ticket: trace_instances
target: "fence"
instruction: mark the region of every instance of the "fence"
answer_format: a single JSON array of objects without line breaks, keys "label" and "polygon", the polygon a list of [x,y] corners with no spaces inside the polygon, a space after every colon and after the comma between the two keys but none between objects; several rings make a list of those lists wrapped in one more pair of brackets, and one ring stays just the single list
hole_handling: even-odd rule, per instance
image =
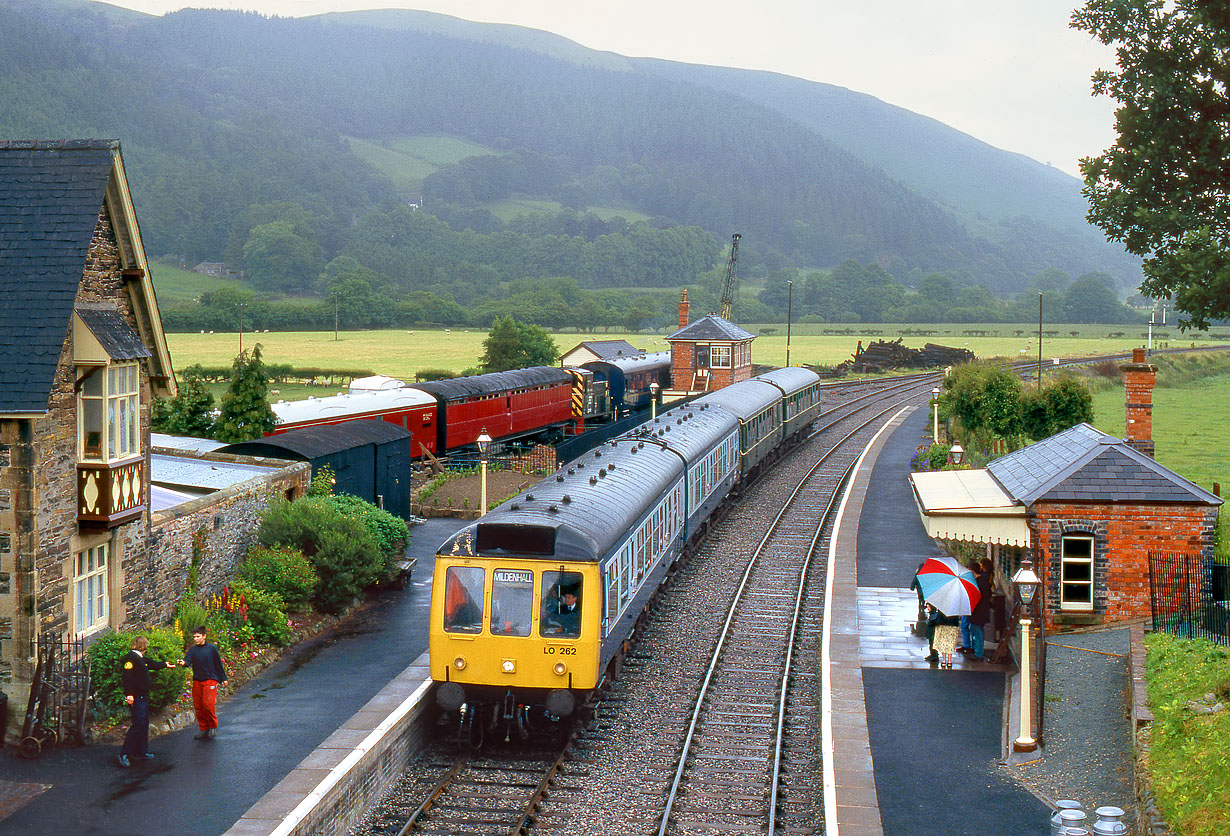
[{"label": "fence", "polygon": [[1216,564],[1197,553],[1151,552],[1149,556],[1151,611],[1154,629],[1164,631],[1183,638],[1203,638],[1230,647],[1230,566]]}]

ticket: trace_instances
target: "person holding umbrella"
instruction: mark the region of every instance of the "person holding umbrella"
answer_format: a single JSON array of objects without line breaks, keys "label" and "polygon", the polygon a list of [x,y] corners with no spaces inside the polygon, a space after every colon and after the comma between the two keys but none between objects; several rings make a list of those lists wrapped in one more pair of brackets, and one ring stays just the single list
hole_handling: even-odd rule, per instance
[{"label": "person holding umbrella", "polygon": [[916,576],[924,601],[942,615],[935,622],[934,646],[940,657],[940,668],[952,669],[952,656],[955,651],[960,634],[960,615],[970,615],[981,596],[974,573],[961,565],[953,557],[928,557]]}]

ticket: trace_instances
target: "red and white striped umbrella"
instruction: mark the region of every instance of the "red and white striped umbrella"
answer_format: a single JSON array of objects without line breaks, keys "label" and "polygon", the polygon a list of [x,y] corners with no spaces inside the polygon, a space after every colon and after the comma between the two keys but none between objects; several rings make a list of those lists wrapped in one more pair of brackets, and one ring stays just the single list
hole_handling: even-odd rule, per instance
[{"label": "red and white striped umbrella", "polygon": [[945,615],[970,615],[980,599],[980,594],[974,573],[960,564],[952,557],[929,557],[918,571],[917,577],[925,602],[933,605]]}]

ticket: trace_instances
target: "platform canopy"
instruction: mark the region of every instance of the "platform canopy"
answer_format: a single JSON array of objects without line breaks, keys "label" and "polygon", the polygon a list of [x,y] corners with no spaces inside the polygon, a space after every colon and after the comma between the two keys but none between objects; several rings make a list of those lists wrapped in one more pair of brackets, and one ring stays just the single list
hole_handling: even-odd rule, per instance
[{"label": "platform canopy", "polygon": [[987,470],[955,470],[911,473],[910,480],[923,523],[929,536],[940,539],[1030,547],[1030,537],[1025,506],[1014,501]]}]

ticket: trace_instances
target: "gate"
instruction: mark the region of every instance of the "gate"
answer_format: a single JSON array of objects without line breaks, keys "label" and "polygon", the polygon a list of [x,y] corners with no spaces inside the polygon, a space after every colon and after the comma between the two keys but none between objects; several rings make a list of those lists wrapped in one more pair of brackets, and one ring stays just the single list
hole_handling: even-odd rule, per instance
[{"label": "gate", "polygon": [[1203,638],[1230,647],[1230,566],[1217,564],[1197,553],[1151,552],[1149,556],[1151,611],[1154,629],[1164,631],[1183,638]]}]

